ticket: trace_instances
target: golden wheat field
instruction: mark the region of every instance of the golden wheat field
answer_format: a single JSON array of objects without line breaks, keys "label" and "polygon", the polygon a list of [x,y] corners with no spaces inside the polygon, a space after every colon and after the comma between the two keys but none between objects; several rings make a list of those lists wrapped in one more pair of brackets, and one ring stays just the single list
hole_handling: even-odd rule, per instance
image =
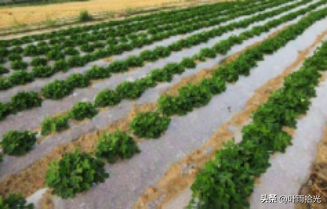
[{"label": "golden wheat field", "polygon": [[38,22],[43,21],[49,18],[53,19],[64,18],[78,15],[80,11],[85,9],[92,13],[97,13],[107,11],[117,11],[129,9],[137,9],[150,7],[159,6],[172,3],[182,2],[185,0],[141,0],[143,1],[135,0],[91,0],[93,1],[81,2],[72,2],[57,4],[17,7],[6,7],[0,8],[0,27],[7,27],[12,26],[16,24],[26,24]]}]

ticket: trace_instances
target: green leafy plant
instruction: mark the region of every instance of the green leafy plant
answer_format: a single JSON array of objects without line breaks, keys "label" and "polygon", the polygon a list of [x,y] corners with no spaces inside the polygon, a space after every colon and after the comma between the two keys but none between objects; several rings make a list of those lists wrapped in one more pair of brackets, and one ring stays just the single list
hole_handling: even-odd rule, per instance
[{"label": "green leafy plant", "polygon": [[150,74],[150,77],[154,80],[160,82],[167,81],[171,81],[172,79],[174,74],[170,72],[163,69],[157,69],[153,70]]},{"label": "green leafy plant", "polygon": [[50,67],[51,66],[44,66],[41,65],[34,67],[32,70],[34,76],[37,77],[41,78],[48,77],[49,77],[55,74],[56,72],[56,70],[55,69]]},{"label": "green leafy plant", "polygon": [[32,133],[28,131],[21,131],[23,132],[17,131],[8,131],[3,137],[1,143],[3,150],[3,152],[9,155],[11,155],[20,156],[25,154],[32,149],[36,141],[36,133]]},{"label": "green leafy plant", "polygon": [[85,64],[81,56],[77,55],[76,55],[69,57],[67,61],[67,63],[69,67],[79,67],[84,65]]},{"label": "green leafy plant", "polygon": [[34,80],[34,76],[32,74],[22,70],[14,72],[10,77],[9,75],[9,82],[14,85],[20,85],[28,83],[33,81]]},{"label": "green leafy plant", "polygon": [[12,69],[17,70],[24,70],[26,69],[28,65],[27,63],[20,60],[16,60],[10,63]]},{"label": "green leafy plant", "polygon": [[0,65],[0,75],[4,74],[9,72],[10,71],[6,68],[4,66]]},{"label": "green leafy plant", "polygon": [[124,82],[120,84],[116,87],[116,91],[117,95],[118,95],[122,98],[133,99],[139,98],[143,92],[144,90],[144,88],[141,88],[139,84],[138,86],[137,83],[132,82],[128,81],[124,81]]},{"label": "green leafy plant", "polygon": [[26,201],[23,196],[24,195],[18,194],[11,194],[6,198],[2,198],[2,196],[0,196],[0,208],[3,209],[32,209],[34,208],[33,204],[30,204],[26,205]]},{"label": "green leafy plant", "polygon": [[91,45],[87,43],[82,45],[81,46],[81,50],[84,52],[90,52],[94,51],[94,47]]},{"label": "green leafy plant", "polygon": [[84,192],[89,190],[93,184],[104,182],[109,175],[104,169],[104,163],[100,160],[94,158],[90,155],[86,153],[82,153],[78,148],[75,152],[71,153],[65,153],[62,159],[58,162],[53,162],[49,164],[50,167],[46,173],[46,185],[54,190],[51,192],[65,199],[68,198],[72,198],[78,193]]},{"label": "green leafy plant", "polygon": [[10,102],[11,111],[15,113],[16,112],[41,106],[42,100],[37,93],[33,92],[23,92],[25,91],[17,93],[15,96],[14,95],[11,99]]},{"label": "green leafy plant", "polygon": [[40,55],[46,54],[51,50],[50,46],[46,45],[44,46],[39,46],[37,51],[39,56]]},{"label": "green leafy plant", "polygon": [[140,58],[146,61],[154,61],[158,59],[159,58],[158,54],[153,52],[154,51],[146,50],[140,53]]},{"label": "green leafy plant", "polygon": [[202,61],[206,60],[206,58],[212,58],[216,57],[216,52],[212,49],[208,48],[205,48],[201,49],[200,53],[194,57]]},{"label": "green leafy plant", "polygon": [[11,51],[13,53],[18,53],[18,54],[23,52],[23,48],[19,46],[16,46],[12,48]]},{"label": "green leafy plant", "polygon": [[143,60],[141,58],[134,56],[129,56],[126,60],[127,66],[132,67],[139,67],[143,66]]},{"label": "green leafy plant", "polygon": [[93,53],[93,54],[95,58],[95,60],[102,59],[100,58],[105,58],[108,54],[106,50],[102,49],[98,49],[100,50],[95,50]]},{"label": "green leafy plant", "polygon": [[9,53],[8,60],[11,61],[21,61],[22,60],[22,56],[17,53],[11,53],[10,55]]},{"label": "green leafy plant", "polygon": [[168,57],[171,53],[171,52],[167,47],[159,46],[155,48],[154,53],[156,54],[160,57]]},{"label": "green leafy plant", "polygon": [[23,54],[26,56],[34,56],[38,55],[38,51],[37,46],[36,46],[32,44],[31,44],[27,46],[26,47],[24,50]]},{"label": "green leafy plant", "polygon": [[7,77],[0,77],[0,90],[4,90],[8,89],[12,87],[12,85],[10,81]]},{"label": "green leafy plant", "polygon": [[99,138],[96,149],[95,150],[95,154],[98,158],[102,158],[106,159],[109,163],[115,163],[118,158],[123,159],[129,159],[134,155],[140,152],[140,151],[137,145],[133,139],[133,138],[129,136],[125,133],[121,131],[118,130],[111,134],[107,132],[103,133]]},{"label": "green leafy plant", "polygon": [[108,66],[107,70],[108,68],[109,72],[123,72],[127,70],[129,66],[128,67],[127,62],[117,60],[113,62]]},{"label": "green leafy plant", "polygon": [[161,99],[159,99],[158,108],[162,113],[169,116],[173,114],[184,115],[188,112],[193,110],[194,107],[200,107],[208,103],[211,99],[212,95],[210,88],[204,85],[195,85],[189,84],[189,85],[182,87],[179,91],[179,95],[177,98],[173,98],[169,96],[165,96]]},{"label": "green leafy plant", "polygon": [[94,106],[89,102],[80,102],[75,104],[70,112],[72,118],[73,118],[76,120],[82,120],[86,118],[92,119],[98,112]]},{"label": "green leafy plant", "polygon": [[186,111],[181,107],[183,107],[183,103],[178,97],[174,97],[169,95],[162,95],[158,100],[158,110],[165,115],[170,116],[175,115],[173,114],[181,115],[185,115],[186,113]]},{"label": "green leafy plant", "polygon": [[226,89],[226,82],[222,79],[218,77],[214,77],[206,79],[205,79],[201,81],[200,86],[203,86],[204,88],[208,88],[212,94],[218,94],[225,91]]},{"label": "green leafy plant", "polygon": [[68,71],[68,67],[69,67],[66,61],[62,59],[60,59],[56,61],[53,66],[53,69],[58,72],[59,71],[67,72]]},{"label": "green leafy plant", "polygon": [[65,82],[70,86],[71,86],[75,88],[80,88],[87,87],[90,83],[90,82],[89,78],[81,74],[74,73],[72,74],[67,78]]},{"label": "green leafy plant", "polygon": [[112,106],[118,104],[121,100],[121,98],[119,94],[118,94],[114,91],[107,89],[104,90],[100,92],[96,95],[94,103],[95,103],[95,106],[100,107]]},{"label": "green leafy plant", "polygon": [[158,138],[161,134],[162,133],[167,130],[170,122],[170,119],[165,117],[161,117],[158,112],[147,112],[143,113],[138,113],[131,123],[130,126],[136,136],[140,137],[153,138]]},{"label": "green leafy plant", "polygon": [[60,60],[65,58],[64,54],[62,53],[60,49],[53,49],[48,52],[47,53],[47,59],[50,60]]},{"label": "green leafy plant", "polygon": [[31,65],[35,67],[36,66],[43,66],[47,65],[47,59],[40,57],[36,57],[32,59],[31,64]]},{"label": "green leafy plant", "polygon": [[110,73],[106,68],[95,66],[94,65],[91,69],[86,72],[85,76],[90,79],[101,79],[110,77]]},{"label": "green leafy plant", "polygon": [[59,116],[51,118],[50,117],[46,117],[43,121],[41,125],[41,134],[43,135],[47,135],[54,132],[59,132],[65,130],[69,128],[69,117],[64,115],[65,116]]},{"label": "green leafy plant", "polygon": [[56,80],[53,82],[48,84],[41,89],[42,95],[47,98],[54,99],[60,99],[67,95],[71,92],[73,88],[63,81]]},{"label": "green leafy plant", "polygon": [[185,70],[184,66],[180,64],[174,63],[169,63],[162,69],[165,71],[170,74],[182,74]]},{"label": "green leafy plant", "polygon": [[76,49],[72,47],[67,47],[66,49],[65,47],[64,53],[67,55],[78,55],[79,53],[80,52]]},{"label": "green leafy plant", "polygon": [[192,58],[183,58],[182,63],[181,61],[181,65],[185,68],[195,68],[196,64]]},{"label": "green leafy plant", "polygon": [[1,47],[0,50],[0,56],[3,57],[7,56],[9,51],[8,50],[7,48],[3,47]]}]

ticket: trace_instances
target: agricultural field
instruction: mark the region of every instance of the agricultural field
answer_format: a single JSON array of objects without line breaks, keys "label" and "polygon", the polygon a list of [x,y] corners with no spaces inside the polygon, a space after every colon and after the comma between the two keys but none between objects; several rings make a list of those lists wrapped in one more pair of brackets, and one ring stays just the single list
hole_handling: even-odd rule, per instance
[{"label": "agricultural field", "polygon": [[38,208],[43,209],[154,209],[245,209],[327,209],[327,24],[327,0],[247,0],[238,1],[215,2],[108,21],[95,22],[81,26],[73,26],[48,32],[0,38],[0,209]]},{"label": "agricultural field", "polygon": [[[137,10],[140,10],[150,8],[154,9],[177,4],[178,6],[185,3],[197,4],[207,0],[202,0],[198,2],[195,0],[123,0],[53,0],[39,0],[39,5],[36,3],[22,6],[18,5],[0,6],[0,32],[3,27],[20,26],[25,26],[29,24],[37,24],[43,22],[52,22],[61,19],[68,19],[78,15],[81,10],[87,9],[90,13],[95,14],[104,13],[108,15],[118,13],[118,15],[127,14]],[[20,0],[13,1],[11,0],[4,0],[2,1],[19,2]],[[227,0],[214,0],[217,1],[229,1]],[[27,2],[29,0],[21,0]],[[52,4],[51,2],[56,2]]]}]

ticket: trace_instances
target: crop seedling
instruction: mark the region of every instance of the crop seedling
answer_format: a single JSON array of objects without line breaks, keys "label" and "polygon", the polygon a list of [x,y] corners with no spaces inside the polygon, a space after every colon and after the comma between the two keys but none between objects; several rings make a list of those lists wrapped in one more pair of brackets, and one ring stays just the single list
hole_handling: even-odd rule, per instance
[{"label": "crop seedling", "polygon": [[67,63],[69,67],[80,67],[84,65],[84,62],[81,56],[77,55],[76,55],[69,57],[67,61]]},{"label": "crop seedling", "polygon": [[10,77],[9,75],[9,80],[11,84],[16,85],[20,85],[28,83],[33,81],[34,80],[34,76],[32,74],[22,70],[14,72]]},{"label": "crop seedling", "polygon": [[64,41],[63,39],[63,44],[61,44],[65,47],[72,47],[76,44],[75,43],[73,40],[65,39]]},{"label": "crop seedling", "polygon": [[77,88],[81,88],[86,87],[90,84],[90,82],[89,78],[81,74],[73,73],[75,74],[72,74],[67,78],[65,82],[70,86]]},{"label": "crop seedling", "polygon": [[92,80],[93,79],[101,79],[110,77],[110,73],[108,69],[101,67],[95,66],[94,65],[91,69],[86,72],[85,77],[87,77],[87,78]]},{"label": "crop seedling", "polygon": [[37,47],[46,46],[48,44],[44,41],[41,41],[37,43]]},{"label": "crop seedling", "polygon": [[86,118],[90,119],[94,117],[98,112],[94,106],[89,102],[80,102],[76,104],[75,104],[70,112],[71,117],[76,120],[82,120]]},{"label": "crop seedling", "polygon": [[20,92],[11,98],[10,104],[11,110],[14,113],[24,110],[32,108],[41,106],[42,100],[38,95],[37,93],[33,92]]},{"label": "crop seedling", "polygon": [[0,47],[0,56],[3,57],[7,56],[9,52],[8,49],[7,49],[4,47]]},{"label": "crop seedling", "polygon": [[200,59],[198,60],[205,61],[206,59],[207,58],[215,58],[216,56],[216,52],[213,50],[209,48],[204,48],[204,50],[203,48],[197,56],[195,56],[195,59]]},{"label": "crop seedling", "polygon": [[137,83],[126,81],[122,82],[124,83],[119,84],[116,88],[116,93],[122,98],[131,99],[135,99],[140,97],[144,91],[144,87],[143,89],[140,85],[137,85]]},{"label": "crop seedling", "polygon": [[10,71],[8,69],[1,65],[0,66],[0,75],[8,73]]},{"label": "crop seedling", "polygon": [[62,50],[57,49],[53,49],[47,52],[47,59],[50,60],[60,60],[65,58],[64,54],[60,51]]},{"label": "crop seedling", "polygon": [[10,104],[6,103],[4,103],[0,102],[0,120],[4,119],[5,117],[11,113],[10,106]]},{"label": "crop seedling", "polygon": [[65,130],[69,128],[69,117],[64,115],[65,116],[58,116],[53,118],[47,117],[45,119],[42,123],[41,126],[41,134],[43,135],[47,135],[51,133],[58,132]]},{"label": "crop seedling", "polygon": [[160,57],[168,57],[171,53],[171,51],[166,47],[159,46],[155,48],[154,53],[158,55]]},{"label": "crop seedling", "polygon": [[11,53],[10,55],[9,53],[8,60],[11,61],[21,61],[22,60],[22,56],[16,53]]},{"label": "crop seedling", "polygon": [[107,51],[103,49],[98,49],[100,50],[95,50],[93,53],[93,54],[96,59],[96,60],[106,57],[108,55]]},{"label": "crop seedling", "polygon": [[79,55],[79,51],[76,49],[72,47],[67,47],[66,49],[65,47],[64,53],[67,55]]},{"label": "crop seedling", "polygon": [[60,99],[67,95],[71,92],[73,88],[63,81],[56,80],[53,82],[48,84],[41,89],[42,95],[47,98],[54,99]]},{"label": "crop seedling", "polygon": [[38,55],[38,50],[36,46],[32,44],[31,44],[27,46],[24,50],[23,54],[26,56],[34,56]]},{"label": "crop seedling", "polygon": [[28,131],[21,131],[23,132],[17,131],[8,131],[3,137],[1,143],[3,150],[3,152],[9,155],[20,156],[25,154],[32,149],[36,141],[36,133],[32,133]]},{"label": "crop seedling", "polygon": [[0,77],[0,90],[4,90],[8,89],[12,87],[12,85],[8,78],[4,77]]},{"label": "crop seedling", "polygon": [[110,175],[104,171],[104,163],[100,160],[94,158],[90,155],[86,153],[82,153],[78,148],[75,152],[71,153],[65,153],[62,159],[58,162],[53,162],[49,164],[49,168],[50,167],[46,173],[45,181],[47,186],[53,189],[52,193],[57,195],[64,199],[69,198],[73,198],[78,193],[84,192],[89,190],[93,184],[104,182],[106,178]]},{"label": "crop seedling", "polygon": [[169,83],[172,79],[174,74],[171,73],[171,72],[161,69],[157,69],[153,70],[150,74],[150,77],[154,80],[158,82],[169,81]]},{"label": "crop seedling", "polygon": [[20,60],[14,60],[16,61],[12,61],[10,64],[11,68],[15,70],[26,70],[26,69],[28,65],[27,63]]},{"label": "crop seedling", "polygon": [[139,67],[143,66],[143,60],[141,58],[134,56],[129,56],[126,60],[127,66],[132,67]]},{"label": "crop seedling", "polygon": [[67,72],[69,67],[68,66],[67,62],[65,60],[61,59],[60,59],[56,61],[53,66],[53,69],[58,72],[59,71]]},{"label": "crop seedling", "polygon": [[211,93],[214,94],[218,94],[224,92],[226,89],[226,85],[225,81],[218,77],[213,77],[211,78],[210,78],[202,80],[200,86],[203,86],[204,88],[208,88]]},{"label": "crop seedling", "polygon": [[6,198],[2,198],[4,197],[0,196],[0,208],[3,209],[33,209],[34,207],[35,206],[31,203],[32,204],[25,204],[27,203],[23,196],[24,195],[18,194],[11,194]]},{"label": "crop seedling", "polygon": [[36,66],[43,66],[47,65],[47,59],[40,57],[36,57],[32,59],[31,64],[31,65],[35,67]]},{"label": "crop seedling", "polygon": [[82,56],[82,60],[83,64],[84,65],[89,62],[94,61],[95,61],[96,58],[93,53],[88,53],[90,54],[84,54],[86,55]]},{"label": "crop seedling", "polygon": [[154,138],[158,138],[161,134],[162,133],[167,130],[170,122],[170,119],[165,117],[160,116],[159,113],[155,112],[147,112],[143,113],[138,113],[134,119],[132,121],[130,125],[135,135],[139,137]]},{"label": "crop seedling", "polygon": [[87,44],[83,44],[81,47],[81,50],[84,52],[90,52],[94,51],[94,47],[93,46],[86,43]]},{"label": "crop seedling", "polygon": [[112,62],[108,67],[107,70],[108,68],[109,72],[123,72],[127,70],[129,66],[128,67],[127,62],[117,60],[117,61]]},{"label": "crop seedling", "polygon": [[38,54],[41,55],[46,54],[52,49],[48,46],[40,46],[42,47],[38,47]]},{"label": "crop seedling", "polygon": [[106,159],[109,163],[115,163],[117,159],[129,159],[134,155],[140,152],[140,151],[132,137],[129,136],[125,133],[121,131],[117,130],[112,134],[106,132],[101,135],[98,141],[97,148],[96,146],[95,154],[98,158],[102,158]]},{"label": "crop seedling", "polygon": [[140,58],[146,61],[154,61],[158,59],[159,58],[158,54],[154,52],[149,50],[146,50],[140,53]]},{"label": "crop seedling", "polygon": [[181,65],[185,68],[195,68],[196,66],[196,64],[192,58],[183,58],[182,63],[181,61]]},{"label": "crop seedling", "polygon": [[173,74],[181,74],[185,71],[185,67],[184,69],[183,65],[175,63],[169,63],[162,69],[168,73]]},{"label": "crop seedling", "polygon": [[37,66],[32,69],[33,73],[34,76],[40,78],[49,77],[55,74],[56,72],[56,70],[55,69],[50,67],[51,66],[44,66],[41,65]]},{"label": "crop seedling", "polygon": [[107,89],[105,89],[97,94],[94,102],[96,107],[101,107],[112,106],[118,104],[121,100],[120,95],[119,95],[114,91]]},{"label": "crop seedling", "polygon": [[12,53],[16,53],[19,54],[23,52],[23,48],[19,46],[16,46],[12,48],[11,51]]}]

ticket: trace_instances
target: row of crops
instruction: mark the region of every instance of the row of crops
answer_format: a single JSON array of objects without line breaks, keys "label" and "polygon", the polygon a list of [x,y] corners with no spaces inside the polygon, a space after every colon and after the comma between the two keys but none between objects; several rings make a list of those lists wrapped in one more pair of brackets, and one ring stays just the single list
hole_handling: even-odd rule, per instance
[{"label": "row of crops", "polygon": [[[181,63],[169,63],[161,69],[157,69],[151,72],[149,76],[132,82],[127,81],[118,85],[114,91],[110,90],[103,90],[95,96],[94,104],[87,102],[82,102],[75,104],[73,108],[65,114],[61,114],[59,117],[45,118],[41,125],[42,128],[41,133],[44,135],[57,131],[61,131],[69,127],[69,119],[82,120],[94,117],[98,112],[96,107],[103,107],[117,105],[122,99],[137,99],[149,88],[154,87],[158,82],[170,81],[174,75],[183,73],[186,69],[190,69],[195,67],[198,62],[204,61],[208,58],[212,58],[222,53],[225,54],[233,46],[241,43],[245,40],[271,29],[304,13],[316,8],[326,1],[321,1],[301,10],[288,14],[277,20],[272,20],[261,26],[258,26],[237,36],[232,36],[225,40],[219,42],[211,48],[204,48],[199,53],[192,57],[183,59]],[[34,92],[21,92],[12,97],[9,103],[2,104],[2,113],[3,118],[9,114],[39,106],[41,106],[42,101],[41,97]],[[62,81],[56,81],[47,85],[42,91],[46,95],[52,95],[57,99],[64,98],[65,94],[69,95],[74,87],[85,87],[91,82],[78,74],[74,74],[68,78],[68,82]],[[186,108],[180,101],[188,101],[182,96],[175,99],[168,96],[163,96],[158,101],[158,108],[164,114],[170,116],[176,114],[187,114]],[[212,94],[220,93],[225,90],[225,81],[230,82],[234,82],[239,77],[235,75],[228,75],[229,69],[235,69],[235,67],[228,67],[223,70],[217,69],[217,72],[223,73],[227,75],[223,75],[224,79],[208,79],[203,82],[203,86],[213,86]],[[97,72],[102,73],[106,71],[104,68],[92,68]],[[248,62],[248,70],[252,67],[251,62]],[[211,99],[209,93],[206,103]],[[128,62],[130,57],[125,61],[117,61],[120,62]],[[29,147],[34,147],[32,142]],[[183,89],[181,95],[185,94]],[[243,59],[240,63],[246,62]],[[151,53],[152,57],[156,53]],[[255,16],[250,19],[256,19]],[[139,64],[135,66],[140,66],[143,64]],[[190,89],[195,87],[186,87]],[[242,22],[237,23],[243,25]],[[8,132],[9,136],[12,132]],[[200,85],[199,89],[203,88]],[[163,56],[168,56],[170,52],[168,54]],[[158,56],[155,60],[160,58]],[[241,65],[237,63],[236,66]],[[116,62],[113,62],[110,66]]]},{"label": "row of crops", "polygon": [[[113,89],[103,89],[94,96],[94,102],[80,101],[73,104],[72,108],[57,115],[46,117],[39,125],[39,133],[35,132],[35,127],[31,129],[11,130],[4,134],[0,143],[4,155],[13,156],[23,156],[33,151],[37,145],[39,134],[44,136],[57,134],[64,131],[68,131],[73,121],[83,121],[90,120],[101,113],[101,108],[118,106],[125,100],[137,100],[148,90],[164,82],[171,82],[173,78],[193,69],[210,59],[220,56],[225,56],[233,47],[253,38],[273,31],[291,21],[297,21],[273,36],[246,50],[236,59],[212,70],[209,77],[204,78],[197,83],[181,87],[176,95],[161,95],[157,100],[155,110],[138,113],[133,117],[127,130],[117,129],[113,132],[104,132],[100,135],[92,152],[84,152],[77,148],[75,152],[66,152],[57,160],[50,163],[44,177],[44,187],[51,188],[52,193],[64,199],[73,198],[79,193],[90,190],[92,186],[103,182],[110,176],[105,167],[106,163],[114,164],[124,159],[130,159],[142,151],[135,138],[160,138],[170,126],[172,118],[177,116],[181,117],[209,103],[213,97],[225,92],[228,84],[235,84],[241,76],[250,76],[252,70],[267,56],[276,52],[297,38],[315,23],[327,17],[326,0],[307,0],[295,1],[277,0],[275,1],[256,1],[225,3],[195,7],[190,9],[166,12],[111,22],[56,31],[51,33],[29,36],[18,39],[0,41],[3,67],[1,65],[0,90],[5,92],[17,86],[23,90],[11,96],[10,101],[0,101],[0,123],[8,121],[18,113],[22,114],[34,108],[42,108],[42,104],[48,100],[61,100],[73,94],[74,90],[90,87],[96,80],[109,79],[111,75],[131,71],[204,43],[210,40],[240,29],[244,31],[216,42],[210,47],[201,48],[194,56],[184,56],[180,62],[165,63],[164,67],[151,70],[146,76],[132,81],[125,81],[119,84]],[[327,52],[327,45],[324,43],[313,56],[305,61],[302,68],[287,77],[282,88],[271,95],[268,101],[253,114],[252,123],[243,128],[243,141],[238,144],[228,142],[223,150],[218,151],[215,159],[211,162],[198,174],[192,188],[193,196],[188,208],[243,208],[249,206],[248,198],[253,191],[254,180],[269,168],[269,157],[275,152],[284,152],[287,146],[291,145],[291,136],[283,130],[284,125],[295,129],[297,117],[307,111],[319,80],[321,73],[326,67],[325,57]],[[113,61],[106,66],[93,66],[84,73],[74,73],[65,79],[51,81],[37,91],[24,91],[23,85],[51,77],[60,72],[66,73],[71,69],[84,66],[88,63],[143,47],[180,34],[188,34],[171,44],[141,51],[138,55],[131,55],[125,59]],[[12,183],[6,178],[0,182],[0,192],[5,198],[0,198],[0,206],[7,208],[31,208],[20,194],[13,194],[6,187]],[[0,162],[7,157],[0,154]],[[24,62],[27,58],[31,59],[30,63]]]},{"label": "row of crops", "polygon": [[[40,93],[36,92],[21,92],[16,95],[12,96],[10,103],[0,104],[2,114],[0,116],[1,119],[5,118],[7,115],[35,107],[40,106],[42,102],[42,98],[49,99],[61,99],[71,94],[75,88],[85,88],[89,86],[92,80],[104,79],[110,77],[111,73],[125,72],[134,67],[141,67],[147,62],[152,62],[168,56],[173,52],[194,46],[207,41],[211,38],[221,35],[236,28],[247,27],[257,20],[262,20],[290,9],[290,7],[299,6],[297,2],[295,5],[288,6],[266,13],[261,14],[242,21],[224,26],[191,36],[185,39],[180,40],[166,47],[158,47],[153,50],[146,50],[141,52],[139,56],[130,56],[125,60],[112,62],[108,67],[102,67],[94,66],[84,74],[72,74],[65,80],[56,80],[48,84],[42,88]],[[202,62],[209,58],[215,57],[218,54],[226,54],[235,44],[240,44],[246,40],[269,30],[295,18],[299,15],[304,14],[324,4],[324,0],[296,12],[286,15],[279,19],[270,21],[264,25],[255,27],[251,30],[245,32],[238,36],[233,36],[216,44],[211,48],[204,48],[197,54],[192,57],[187,57],[180,63],[169,63],[161,69],[157,69],[153,70],[150,76],[133,82],[125,82],[121,84],[113,91],[100,92],[96,97],[95,102],[95,106],[104,106],[117,104],[120,100],[125,98],[132,99],[138,98],[147,88],[154,86],[156,82],[170,81],[173,75],[182,73],[187,68],[191,68],[195,67],[195,62]],[[23,71],[16,78],[16,74],[11,75],[19,82],[33,81],[33,76]],[[104,101],[103,97],[116,98],[108,104]],[[170,49],[177,45],[179,49]],[[18,102],[21,107],[14,107]],[[304,3],[309,2],[306,0],[299,3]],[[47,74],[52,72],[45,70]]]},{"label": "row of crops", "polygon": [[[63,45],[56,45],[55,49],[43,50],[47,43],[41,42],[36,45],[27,45],[25,49],[14,47],[15,52],[11,53],[3,47],[2,57],[4,57],[8,54],[7,60],[10,61],[10,68],[16,71],[0,80],[0,89],[5,90],[20,85],[32,82],[37,78],[49,77],[59,72],[66,72],[71,68],[84,66],[88,63],[94,61],[110,56],[115,55],[156,42],[175,35],[188,33],[199,29],[203,27],[214,26],[242,16],[251,14],[281,3],[286,1],[276,2],[265,5],[259,5],[255,7],[250,7],[244,11],[238,8],[239,11],[218,20],[215,15],[215,20],[206,19],[196,22],[197,26],[190,24],[174,26],[166,31],[159,33],[148,38],[139,34],[130,40],[126,40],[127,43],[120,44],[111,38],[116,35],[108,35],[104,37],[111,37],[109,41],[105,43],[99,42],[92,45],[87,45],[88,51],[82,55],[79,55],[80,51],[74,47],[75,43],[65,44],[65,41],[59,40],[53,41],[57,43],[63,42]],[[256,17],[240,23],[228,24],[227,26],[196,34],[165,47],[159,47],[153,50],[146,50],[142,52],[139,57],[132,56],[124,62],[117,61],[112,63],[106,67],[107,71],[99,75],[92,73],[97,66],[93,66],[88,72],[90,72],[88,76],[84,75],[89,79],[97,79],[109,77],[111,73],[126,71],[127,68],[138,66],[147,61],[153,61],[165,56],[169,55],[171,51],[179,51],[186,47],[191,47],[216,36],[238,28],[245,28],[250,24],[256,21],[271,17],[279,13],[299,6],[302,3],[298,3],[270,13],[266,15],[259,15]],[[26,56],[39,56],[32,59],[29,64],[32,66],[31,72],[25,71],[28,67],[28,63],[22,61],[23,57],[19,54],[21,53]],[[9,72],[8,68],[1,66],[2,72]],[[57,61],[47,63],[54,58]],[[47,54],[46,58],[39,55]],[[94,51],[95,47],[102,48]],[[60,50],[64,47],[64,53]],[[83,45],[79,48],[83,50]]]},{"label": "row of crops", "polygon": [[311,104],[310,99],[316,96],[315,86],[316,88],[323,73],[327,68],[326,58],[327,54],[327,41],[321,46],[312,57],[306,59],[300,70],[296,71],[285,78],[283,87],[272,93],[267,102],[261,105],[253,114],[251,123],[242,128],[242,142],[235,144],[232,140],[225,144],[224,148],[217,152],[214,160],[206,164],[205,168],[196,176],[196,180],[192,186],[193,198],[190,203],[189,208],[227,208],[231,206],[238,208],[249,207],[248,199],[252,192],[255,184],[254,180],[267,171],[267,168],[270,166],[269,159],[275,152],[285,152],[287,146],[291,145],[292,136],[283,129],[284,127],[296,128],[297,123],[296,119],[307,112]]}]

